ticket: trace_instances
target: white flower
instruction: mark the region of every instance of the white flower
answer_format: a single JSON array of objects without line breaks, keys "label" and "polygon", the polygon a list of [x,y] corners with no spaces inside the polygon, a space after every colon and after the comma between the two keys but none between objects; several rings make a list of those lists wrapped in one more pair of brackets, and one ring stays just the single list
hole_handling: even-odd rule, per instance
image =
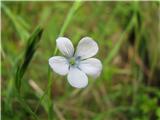
[{"label": "white flower", "polygon": [[49,64],[53,70],[57,73],[61,75],[67,75],[68,82],[69,82],[71,86],[78,88],[82,88],[86,87],[88,83],[88,79],[87,75],[95,78],[99,76],[101,72],[102,68],[102,66],[101,61],[95,58],[90,58],[93,57],[98,51],[98,46],[96,42],[91,38],[89,37],[85,37],[81,39],[77,47],[77,49],[74,54],[74,48],[72,43],[68,38],[64,37],[60,37],[56,39],[57,46],[60,51],[64,56],[55,56],[50,58],[49,60]]}]

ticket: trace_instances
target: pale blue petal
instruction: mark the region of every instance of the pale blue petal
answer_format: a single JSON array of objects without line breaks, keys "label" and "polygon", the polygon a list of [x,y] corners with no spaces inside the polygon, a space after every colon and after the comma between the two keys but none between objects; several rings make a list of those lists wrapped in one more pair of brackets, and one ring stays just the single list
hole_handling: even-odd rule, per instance
[{"label": "pale blue petal", "polygon": [[85,60],[84,60],[79,63],[79,68],[88,75],[95,78],[99,76],[102,70],[102,65],[101,61],[95,58],[90,58]]},{"label": "pale blue petal", "polygon": [[80,56],[82,60],[83,59],[89,58],[97,54],[98,50],[98,45],[97,44],[92,38],[88,37],[85,37],[81,39],[77,47],[77,49],[75,54],[76,58],[78,56]]},{"label": "pale blue petal", "polygon": [[56,41],[58,49],[59,49],[64,56],[68,57],[72,57],[74,53],[74,47],[72,43],[68,38],[64,37],[58,37]]},{"label": "pale blue petal", "polygon": [[54,71],[58,74],[62,75],[66,75],[68,73],[69,69],[69,64],[66,58],[65,58],[61,56],[53,56],[55,57],[51,57],[49,60],[49,64],[50,66],[53,70]]},{"label": "pale blue petal", "polygon": [[88,78],[85,73],[80,70],[79,69],[75,67],[71,67],[68,74],[67,78],[70,85],[76,88],[83,88],[87,86],[88,82]]}]

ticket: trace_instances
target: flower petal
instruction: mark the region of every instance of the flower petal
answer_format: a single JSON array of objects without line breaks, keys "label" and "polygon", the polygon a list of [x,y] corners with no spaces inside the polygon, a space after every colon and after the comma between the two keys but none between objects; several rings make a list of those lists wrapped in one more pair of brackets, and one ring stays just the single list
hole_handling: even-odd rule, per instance
[{"label": "flower petal", "polygon": [[58,49],[62,52],[61,53],[67,57],[72,57],[74,53],[74,48],[72,43],[68,38],[64,37],[58,37],[56,40],[57,45]]},{"label": "flower petal", "polygon": [[80,62],[79,67],[82,71],[86,73],[86,74],[95,78],[99,76],[101,72],[102,68],[102,64],[101,61],[95,58],[91,58],[84,60]]},{"label": "flower petal", "polygon": [[77,49],[75,55],[76,56],[80,56],[82,60],[83,59],[89,58],[97,54],[98,50],[98,45],[97,44],[92,38],[88,37],[83,37],[85,38],[82,38],[77,47]]},{"label": "flower petal", "polygon": [[68,73],[69,69],[69,64],[66,58],[65,58],[61,56],[53,56],[55,57],[51,57],[49,60],[49,64],[52,69],[57,73],[61,75],[66,75]]},{"label": "flower petal", "polygon": [[85,73],[80,70],[79,69],[75,67],[71,67],[68,74],[67,78],[69,83],[70,83],[71,86],[78,88],[83,88],[87,86],[88,82],[88,78]]}]

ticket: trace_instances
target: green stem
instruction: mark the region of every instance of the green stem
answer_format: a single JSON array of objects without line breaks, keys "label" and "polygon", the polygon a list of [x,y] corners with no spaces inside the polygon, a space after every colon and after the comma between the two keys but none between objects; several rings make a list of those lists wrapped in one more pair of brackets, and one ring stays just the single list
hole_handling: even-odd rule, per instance
[{"label": "green stem", "polygon": [[[45,110],[48,112],[48,119],[51,120],[53,119],[53,101],[51,97],[51,87],[53,82],[52,77],[50,66],[48,66],[48,84],[47,88],[42,96],[40,96],[39,95],[40,99],[39,103],[38,103],[36,108],[35,111],[36,112],[40,104],[43,100],[45,97],[46,94],[47,96],[49,105],[48,103],[47,107],[48,105],[48,109]],[[73,17],[75,13],[78,9],[80,6],[82,2],[80,1],[76,1],[71,8],[66,18],[60,31],[59,36],[63,36],[65,31],[66,31],[67,28]],[[57,47],[56,47],[54,51],[54,54],[50,56],[54,56],[56,55],[58,50]],[[43,103],[43,104],[46,109],[46,103]]]},{"label": "green stem", "polygon": [[[80,1],[76,1],[73,5],[69,12],[65,21],[60,32],[59,36],[63,36],[65,31],[66,31],[67,26],[68,26],[72,19],[75,13],[79,7],[80,7],[81,3]],[[51,96],[51,86],[53,81],[52,80],[51,70],[49,68],[48,75],[48,81],[49,85],[47,86],[49,86],[48,97],[50,100],[48,108],[48,115],[49,115],[48,119],[51,120],[53,119],[53,104]],[[54,51],[54,57],[56,55],[58,50],[57,51],[57,46]]]}]

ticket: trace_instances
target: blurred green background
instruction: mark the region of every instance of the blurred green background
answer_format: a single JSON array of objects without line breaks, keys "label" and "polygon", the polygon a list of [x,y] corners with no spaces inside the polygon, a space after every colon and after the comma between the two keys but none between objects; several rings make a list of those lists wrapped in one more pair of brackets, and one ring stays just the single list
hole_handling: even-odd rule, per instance
[{"label": "blurred green background", "polygon": [[[1,7],[1,35],[2,39],[1,50],[1,87],[1,111],[3,120],[89,120],[160,120],[160,47],[160,19],[159,15],[160,11],[160,2],[95,2],[21,2],[7,2],[3,1]],[[56,49],[55,39],[60,35],[71,39],[75,46],[82,37],[89,36],[96,40],[99,46],[99,51],[96,57],[102,61],[103,65],[103,70],[99,78],[95,81],[90,78],[88,87],[82,89],[76,89],[71,87],[68,83],[66,77],[62,77],[52,72],[48,65],[48,60],[51,56],[60,54]]]}]

